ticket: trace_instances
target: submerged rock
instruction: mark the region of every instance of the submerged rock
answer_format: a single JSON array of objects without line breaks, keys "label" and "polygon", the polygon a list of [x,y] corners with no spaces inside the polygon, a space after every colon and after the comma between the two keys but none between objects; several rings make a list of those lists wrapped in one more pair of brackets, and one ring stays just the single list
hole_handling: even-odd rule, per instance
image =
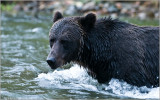
[{"label": "submerged rock", "polygon": [[90,2],[88,3],[87,3],[83,6],[82,11],[84,11],[95,10],[95,2]]},{"label": "submerged rock", "polygon": [[77,9],[75,5],[70,5],[65,12],[66,15],[74,15],[77,11]]},{"label": "submerged rock", "polygon": [[76,2],[75,5],[78,10],[81,10],[83,6],[83,3],[81,2]]},{"label": "submerged rock", "polygon": [[108,7],[107,11],[108,9],[108,13],[109,11],[110,13],[117,12],[118,11],[117,7],[114,5],[110,5],[112,6]]},{"label": "submerged rock", "polygon": [[140,18],[142,20],[146,19],[147,16],[146,13],[142,12],[138,14],[138,18]]}]

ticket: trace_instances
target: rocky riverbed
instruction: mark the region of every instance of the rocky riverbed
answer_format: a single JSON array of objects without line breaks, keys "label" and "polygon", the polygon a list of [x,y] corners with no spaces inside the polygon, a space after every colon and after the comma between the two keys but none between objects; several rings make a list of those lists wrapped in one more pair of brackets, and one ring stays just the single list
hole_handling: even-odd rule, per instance
[{"label": "rocky riverbed", "polygon": [[[41,11],[54,13],[55,11],[59,11],[68,16],[78,15],[82,15],[91,11],[97,13],[97,15],[103,16],[105,15],[110,16],[113,18],[122,17],[120,16],[127,17],[136,17],[142,20],[149,18],[154,19],[152,18],[158,19],[159,17],[158,7],[159,3],[158,0],[148,1],[132,1],[128,2],[126,1],[120,2],[112,1],[108,1],[92,0],[94,1],[88,0],[56,0],[52,1],[14,1],[15,5],[13,9],[13,10],[17,12],[21,11],[28,12],[32,12],[33,14],[33,16],[38,17],[38,13]],[[2,4],[5,4],[7,2],[2,2]]]}]

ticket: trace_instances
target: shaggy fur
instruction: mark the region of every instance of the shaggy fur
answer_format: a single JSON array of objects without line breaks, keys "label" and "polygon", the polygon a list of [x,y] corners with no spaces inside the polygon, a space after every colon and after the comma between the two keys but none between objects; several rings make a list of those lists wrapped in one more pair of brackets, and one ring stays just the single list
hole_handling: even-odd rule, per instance
[{"label": "shaggy fur", "polygon": [[[104,83],[109,82],[112,78],[116,78],[126,82],[133,85],[140,86],[155,87],[159,86],[159,49],[158,51],[159,43],[159,36],[158,38],[159,28],[157,27],[139,27],[128,23],[122,22],[118,20],[113,20],[110,18],[106,18],[96,19],[95,14],[91,13],[83,17],[70,17],[64,18],[58,12],[58,16],[61,16],[59,19],[54,18],[55,22],[52,27],[50,33],[50,41],[54,37],[60,37],[56,40],[60,42],[59,38],[65,35],[70,41],[74,42],[72,46],[68,44],[71,50],[67,50],[71,53],[65,53],[68,52],[64,50],[59,54],[65,54],[68,56],[63,58],[58,54],[50,53],[48,57],[53,57],[57,58],[57,56],[63,59],[63,63],[58,65],[62,65],[68,62],[73,61],[81,65],[87,69],[89,75],[97,79],[99,83]],[[56,44],[50,42],[50,44],[55,46],[53,47],[51,46],[51,52],[56,52],[55,48],[56,45],[60,46],[58,43]],[[51,63],[50,66],[54,66]]]}]

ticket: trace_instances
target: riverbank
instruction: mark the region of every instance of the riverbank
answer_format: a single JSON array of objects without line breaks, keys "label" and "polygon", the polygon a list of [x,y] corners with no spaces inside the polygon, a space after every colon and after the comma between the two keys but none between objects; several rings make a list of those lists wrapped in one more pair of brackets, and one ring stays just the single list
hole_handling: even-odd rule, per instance
[{"label": "riverbank", "polygon": [[57,0],[53,1],[11,1],[2,2],[2,6],[1,7],[2,11],[12,12],[12,13],[16,14],[22,11],[27,13],[30,12],[31,12],[34,17],[38,18],[40,12],[48,12],[52,14],[56,11],[59,11],[63,13],[64,15],[69,16],[78,15],[82,15],[91,11],[96,13],[99,16],[110,16],[113,18],[125,17],[138,18],[141,20],[150,19],[158,19],[159,17],[158,7],[159,3],[157,0],[149,1],[131,1],[129,2],[125,1],[121,2],[115,1],[108,1],[92,0],[94,1],[86,0],[63,0]]}]

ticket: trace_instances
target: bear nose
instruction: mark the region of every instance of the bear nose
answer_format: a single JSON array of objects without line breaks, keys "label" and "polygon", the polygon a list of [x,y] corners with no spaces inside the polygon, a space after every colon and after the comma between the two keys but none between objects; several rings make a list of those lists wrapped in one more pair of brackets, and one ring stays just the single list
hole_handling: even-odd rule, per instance
[{"label": "bear nose", "polygon": [[56,61],[55,58],[51,57],[53,58],[47,58],[47,62],[50,67],[54,66]]}]

